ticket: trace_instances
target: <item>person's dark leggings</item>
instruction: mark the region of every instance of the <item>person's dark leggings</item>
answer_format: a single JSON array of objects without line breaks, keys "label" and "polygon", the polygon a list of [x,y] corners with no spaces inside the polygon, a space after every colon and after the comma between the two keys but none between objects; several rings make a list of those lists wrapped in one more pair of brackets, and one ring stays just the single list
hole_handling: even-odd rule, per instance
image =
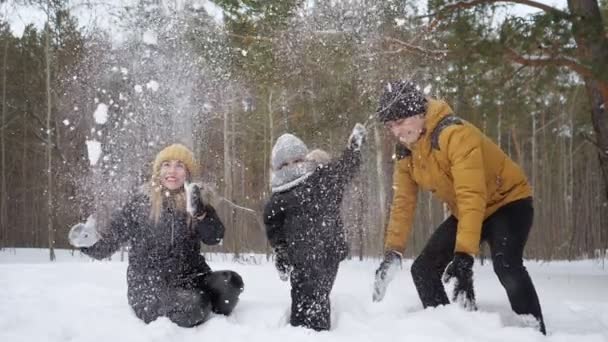
[{"label": "person's dark leggings", "polygon": [[331,306],[330,305],[330,293],[337,275],[338,267],[337,263],[323,270],[308,267],[301,267],[295,266],[291,274],[291,309],[290,324],[293,326],[301,326],[319,331],[330,329]]},{"label": "person's dark leggings", "polygon": [[[546,333],[542,313],[537,294],[531,279],[523,263],[523,252],[533,220],[534,212],[531,197],[513,202],[502,207],[483,222],[481,240],[488,242],[490,248],[494,270],[506,292],[513,310],[516,314],[530,314],[539,321],[541,333]],[[423,250],[413,263],[411,269],[412,276],[420,298],[424,307],[443,305],[450,303],[441,280],[442,275],[446,267],[453,258],[458,220],[454,216],[450,216],[436,230],[429,239]]]},{"label": "person's dark leggings", "polygon": [[241,277],[234,271],[217,271],[206,274],[199,279],[197,287],[193,288],[167,288],[163,289],[153,286],[142,288],[137,291],[129,291],[129,301],[137,317],[148,323],[164,315],[181,327],[194,327],[206,321],[211,311],[220,314],[229,315],[237,304],[244,285]]}]

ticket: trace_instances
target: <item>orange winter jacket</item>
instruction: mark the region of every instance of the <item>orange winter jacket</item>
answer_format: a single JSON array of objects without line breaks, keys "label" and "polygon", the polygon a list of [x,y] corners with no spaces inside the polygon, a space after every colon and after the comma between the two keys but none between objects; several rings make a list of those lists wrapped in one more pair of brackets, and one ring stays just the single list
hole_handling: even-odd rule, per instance
[{"label": "orange winter jacket", "polygon": [[524,198],[532,196],[532,190],[521,168],[510,159],[501,149],[473,125],[454,116],[452,110],[446,102],[429,99],[426,115],[425,132],[411,149],[400,148],[404,151],[395,163],[393,178],[393,197],[389,222],[385,236],[385,249],[402,252],[405,248],[411,229],[416,205],[418,188],[430,191],[450,208],[452,213],[458,220],[456,241],[454,251],[473,254],[478,254],[483,221],[505,204]]}]

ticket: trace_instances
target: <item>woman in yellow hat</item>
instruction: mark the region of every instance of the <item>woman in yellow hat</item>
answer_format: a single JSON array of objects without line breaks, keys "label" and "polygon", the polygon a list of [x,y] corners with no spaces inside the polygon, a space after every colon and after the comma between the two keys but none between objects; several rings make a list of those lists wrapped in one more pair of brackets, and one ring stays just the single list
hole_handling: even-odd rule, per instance
[{"label": "woman in yellow hat", "polygon": [[201,197],[199,188],[195,186],[186,192],[186,185],[197,173],[197,165],[191,151],[181,144],[173,144],[163,149],[154,160],[152,178],[145,190],[137,194],[119,211],[112,216],[108,230],[96,230],[94,218],[90,217],[86,223],[74,225],[69,234],[70,243],[86,254],[97,259],[109,257],[125,244],[130,245],[127,275],[129,303],[138,317],[148,323],[164,315],[181,327],[191,327],[203,323],[211,312],[227,315],[232,312],[243,289],[242,277],[232,271],[222,271],[212,272],[200,252],[200,242],[210,245],[218,244],[223,238],[225,229],[214,208]]}]

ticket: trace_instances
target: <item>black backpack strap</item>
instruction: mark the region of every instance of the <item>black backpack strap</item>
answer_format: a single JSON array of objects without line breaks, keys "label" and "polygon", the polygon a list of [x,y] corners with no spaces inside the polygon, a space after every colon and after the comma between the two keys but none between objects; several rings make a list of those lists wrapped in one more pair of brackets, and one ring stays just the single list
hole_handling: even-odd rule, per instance
[{"label": "black backpack strap", "polygon": [[434,129],[431,134],[431,147],[434,149],[439,150],[439,137],[443,129],[452,125],[462,125],[464,124],[463,120],[454,114],[450,114],[443,118],[439,122]]},{"label": "black backpack strap", "polygon": [[411,156],[411,151],[405,146],[399,143],[397,143],[395,147],[395,155],[397,160],[401,160],[410,156]]}]

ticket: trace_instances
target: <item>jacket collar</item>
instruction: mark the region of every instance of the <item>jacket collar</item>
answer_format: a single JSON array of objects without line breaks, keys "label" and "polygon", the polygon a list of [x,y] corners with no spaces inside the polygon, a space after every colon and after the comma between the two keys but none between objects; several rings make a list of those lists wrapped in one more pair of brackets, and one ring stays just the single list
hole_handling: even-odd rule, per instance
[{"label": "jacket collar", "polygon": [[425,120],[424,131],[421,135],[418,141],[410,146],[410,150],[421,153],[425,151],[430,152],[431,146],[431,138],[432,133],[441,120],[447,116],[453,113],[453,111],[449,105],[443,100],[428,99],[427,110],[425,114]]}]

